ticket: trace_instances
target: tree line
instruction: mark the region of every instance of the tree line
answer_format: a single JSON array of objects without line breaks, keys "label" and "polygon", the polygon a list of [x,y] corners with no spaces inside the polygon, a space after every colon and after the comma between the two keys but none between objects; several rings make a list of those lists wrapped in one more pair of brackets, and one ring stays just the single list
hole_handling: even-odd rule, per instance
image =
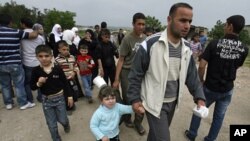
[{"label": "tree line", "polygon": [[28,17],[34,21],[35,23],[39,23],[43,25],[44,27],[45,32],[50,32],[53,26],[57,23],[61,25],[64,29],[70,29],[75,26],[74,16],[75,18],[76,14],[74,12],[66,11],[60,11],[55,9],[45,9],[42,11],[35,7],[32,7],[32,9],[26,8],[25,5],[20,5],[15,2],[16,1],[11,0],[10,2],[6,2],[4,5],[0,4],[0,13],[8,13],[13,19],[13,27],[18,28],[20,27],[20,19],[23,17]]},{"label": "tree line", "polygon": [[[219,19],[216,23],[216,24],[209,33],[210,34],[208,34],[211,39],[218,39],[224,36],[224,23],[220,20]],[[239,36],[240,40],[245,44],[248,45],[250,45],[250,38],[248,30],[244,29],[240,32]]]},{"label": "tree line", "polygon": [[[50,32],[52,27],[57,23],[61,25],[64,29],[70,29],[75,26],[75,22],[74,17],[76,17],[76,13],[69,11],[60,11],[54,8],[52,9],[43,9],[42,11],[35,7],[32,7],[32,9],[26,8],[25,5],[20,4],[22,5],[16,3],[15,1],[11,0],[10,2],[6,2],[4,5],[0,4],[0,13],[7,13],[12,16],[13,20],[13,27],[19,28],[20,24],[19,20],[23,17],[27,17],[31,18],[34,22],[42,24],[44,27],[45,32],[49,33]],[[223,30],[224,24],[219,20],[218,20],[215,25],[212,29],[213,30],[209,31],[208,36],[212,39],[216,39],[220,38],[224,36]],[[154,30],[161,31],[167,26],[163,26],[159,20],[153,16],[147,16],[146,19],[146,27],[148,27]],[[250,45],[250,38],[249,34],[247,30],[243,30],[240,34],[240,38],[245,44]]]}]

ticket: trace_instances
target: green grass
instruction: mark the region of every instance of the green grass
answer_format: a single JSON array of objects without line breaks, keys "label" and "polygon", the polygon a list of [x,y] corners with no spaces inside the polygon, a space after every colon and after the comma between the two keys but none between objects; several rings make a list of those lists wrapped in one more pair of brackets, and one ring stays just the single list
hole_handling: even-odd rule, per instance
[{"label": "green grass", "polygon": [[247,57],[245,61],[243,66],[245,66],[250,67],[250,50],[249,48],[249,52]]}]

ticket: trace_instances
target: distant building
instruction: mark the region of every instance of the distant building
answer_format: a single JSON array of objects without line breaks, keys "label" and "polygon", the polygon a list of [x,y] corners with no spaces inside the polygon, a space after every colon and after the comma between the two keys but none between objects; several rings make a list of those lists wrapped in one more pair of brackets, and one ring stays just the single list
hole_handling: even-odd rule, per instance
[{"label": "distant building", "polygon": [[198,32],[204,31],[204,34],[207,35],[208,33],[208,28],[200,26],[197,26],[191,25],[190,30],[186,38],[188,40],[190,40],[195,33],[200,33]]}]

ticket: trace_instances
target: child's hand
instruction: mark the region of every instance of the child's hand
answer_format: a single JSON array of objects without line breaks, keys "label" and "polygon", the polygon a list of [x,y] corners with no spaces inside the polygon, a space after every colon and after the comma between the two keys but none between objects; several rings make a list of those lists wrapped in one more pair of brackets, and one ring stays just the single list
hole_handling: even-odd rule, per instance
[{"label": "child's hand", "polygon": [[109,138],[106,136],[105,135],[102,139],[102,141],[109,141]]},{"label": "child's hand", "polygon": [[47,77],[39,77],[37,84],[38,87],[41,87],[45,82],[46,84]]},{"label": "child's hand", "polygon": [[47,79],[47,77],[39,77],[38,82],[41,83],[45,83]]},{"label": "child's hand", "polygon": [[74,72],[73,72],[66,78],[69,79],[73,79],[74,78],[76,73]]},{"label": "child's hand", "polygon": [[141,102],[135,102],[137,103],[133,103],[132,106],[133,109],[135,113],[138,113],[136,114],[140,115],[145,113],[145,110]]},{"label": "child's hand", "polygon": [[70,108],[73,106],[74,102],[72,97],[68,97],[68,103],[67,103]]},{"label": "child's hand", "polygon": [[143,114],[144,112],[145,114],[145,110],[143,106],[142,106],[138,108],[138,111]]},{"label": "child's hand", "polygon": [[102,68],[100,68],[99,71],[99,75],[102,77],[104,77],[104,72]]},{"label": "child's hand", "polygon": [[88,66],[88,68],[92,68],[93,67],[90,63]]}]

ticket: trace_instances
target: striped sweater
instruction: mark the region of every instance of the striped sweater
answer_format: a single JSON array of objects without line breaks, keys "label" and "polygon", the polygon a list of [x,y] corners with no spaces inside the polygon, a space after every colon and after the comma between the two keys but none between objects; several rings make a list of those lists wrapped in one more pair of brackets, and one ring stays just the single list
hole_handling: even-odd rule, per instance
[{"label": "striped sweater", "polygon": [[21,64],[20,46],[20,43],[21,39],[28,39],[29,33],[25,32],[21,30],[11,28],[3,26],[0,26],[0,65],[15,64]]},{"label": "striped sweater", "polygon": [[55,61],[59,66],[60,64],[60,66],[64,72],[67,78],[68,77],[72,74],[72,73],[80,71],[79,70],[79,69],[76,62],[75,57],[73,55],[69,55],[68,57],[63,56],[59,54],[55,59]]}]

